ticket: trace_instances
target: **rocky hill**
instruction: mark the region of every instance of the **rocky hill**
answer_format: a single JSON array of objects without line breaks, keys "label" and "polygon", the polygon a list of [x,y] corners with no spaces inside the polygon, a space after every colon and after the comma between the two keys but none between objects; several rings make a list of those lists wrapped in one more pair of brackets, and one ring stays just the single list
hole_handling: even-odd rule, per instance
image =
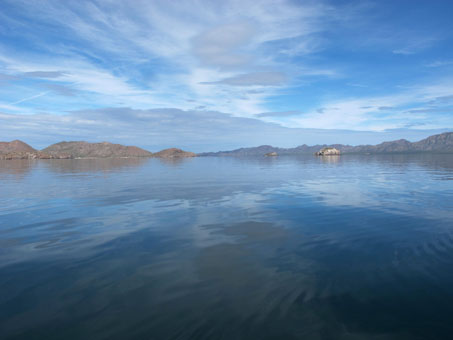
[{"label": "rocky hill", "polygon": [[15,140],[11,142],[0,142],[0,160],[25,159],[41,159],[64,158],[71,158],[67,155],[51,155],[47,153],[37,150],[33,148],[29,145],[19,140]]},{"label": "rocky hill", "polygon": [[412,143],[415,150],[421,150],[427,152],[449,152],[447,153],[453,152],[453,133],[449,132],[431,136],[416,143]]},{"label": "rocky hill", "polygon": [[71,155],[74,158],[112,158],[114,157],[118,158],[137,157],[150,157],[154,155],[150,152],[135,146],[126,146],[118,144],[113,144],[108,142],[92,143],[81,141],[72,141],[70,142],[62,142],[54,144],[42,150],[44,152],[54,156],[65,154]]},{"label": "rocky hill", "polygon": [[29,145],[19,140],[13,140],[15,141],[7,142],[0,142],[0,154],[6,154],[16,152],[33,152],[37,151]]},{"label": "rocky hill", "polygon": [[211,152],[198,154],[200,156],[242,156],[246,157],[251,156],[262,156],[268,153],[275,152],[281,155],[313,154],[324,148],[334,148],[338,150],[343,154],[353,153],[362,154],[412,153],[422,153],[426,152],[435,153],[453,153],[453,132],[441,133],[443,134],[434,135],[417,142],[410,142],[404,139],[381,143],[377,145],[362,145],[354,146],[338,144],[328,145],[319,145],[309,146],[305,144],[294,148],[280,148],[266,145],[248,148],[242,148],[230,151]]},{"label": "rocky hill", "polygon": [[173,158],[190,157],[194,157],[198,156],[195,153],[189,152],[176,148],[168,148],[170,149],[165,149],[156,153],[154,153],[152,157],[167,158]]}]

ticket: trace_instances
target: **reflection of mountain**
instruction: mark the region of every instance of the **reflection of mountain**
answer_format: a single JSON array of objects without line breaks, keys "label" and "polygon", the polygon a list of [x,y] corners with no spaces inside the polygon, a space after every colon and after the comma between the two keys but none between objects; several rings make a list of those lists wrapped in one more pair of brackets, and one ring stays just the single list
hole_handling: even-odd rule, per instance
[{"label": "reflection of mountain", "polygon": [[323,163],[338,163],[340,160],[340,155],[328,155],[330,156],[325,156],[319,157],[319,161]]},{"label": "reflection of mountain", "polygon": [[433,153],[453,153],[453,131],[441,134],[431,136],[418,142],[413,143],[403,139],[401,140],[386,142],[376,145],[364,145],[354,146],[338,144],[330,145],[317,145],[313,146],[303,145],[293,148],[280,148],[267,145],[256,147],[246,148],[242,148],[230,151],[211,152],[199,154],[202,156],[262,156],[268,153],[275,152],[282,155],[313,154],[323,148],[330,147],[340,150],[342,154],[349,153],[370,153],[374,154],[397,153],[422,153],[426,152]]},{"label": "reflection of mountain", "polygon": [[55,172],[63,173],[106,172],[128,168],[138,167],[145,164],[148,160],[147,158],[142,158],[136,157],[134,158],[116,158],[94,159],[79,159],[57,160],[50,160],[42,163],[49,169]]},{"label": "reflection of mountain", "polygon": [[0,160],[0,178],[4,175],[15,175],[20,178],[26,175],[33,167],[36,164],[35,161],[32,161],[24,159],[16,159],[14,160],[10,160],[6,161],[4,160]]},{"label": "reflection of mountain", "polygon": [[188,156],[190,157],[160,157],[158,158],[160,162],[161,163],[170,166],[178,166],[184,164],[184,163],[189,161],[192,160],[192,156]]},{"label": "reflection of mountain", "polygon": [[364,155],[352,155],[347,158],[348,161],[362,163],[368,163],[372,162],[378,165],[395,168],[395,167],[404,168],[411,166],[419,166],[433,171],[444,170],[450,171],[453,170],[453,154],[423,153],[416,153],[400,154],[396,153],[394,154],[386,154]]}]

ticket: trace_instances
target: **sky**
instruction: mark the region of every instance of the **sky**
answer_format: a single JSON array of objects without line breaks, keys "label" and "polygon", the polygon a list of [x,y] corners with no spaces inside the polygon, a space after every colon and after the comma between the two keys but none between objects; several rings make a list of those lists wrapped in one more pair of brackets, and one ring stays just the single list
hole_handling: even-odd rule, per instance
[{"label": "sky", "polygon": [[449,0],[304,1],[264,0],[216,1],[178,1],[140,0],[118,1],[2,0],[0,4],[0,140],[22,139],[38,149],[63,140],[107,141],[144,147],[152,151],[168,147],[180,147],[194,152],[223,150],[266,144],[283,147],[292,147],[303,144],[375,144],[383,141],[404,138],[415,141],[453,128],[453,2]]}]

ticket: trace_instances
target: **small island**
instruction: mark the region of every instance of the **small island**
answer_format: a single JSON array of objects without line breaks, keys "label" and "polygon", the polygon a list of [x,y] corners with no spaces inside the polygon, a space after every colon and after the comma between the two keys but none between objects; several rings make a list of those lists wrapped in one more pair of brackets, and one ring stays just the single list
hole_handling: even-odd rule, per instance
[{"label": "small island", "polygon": [[156,153],[153,154],[152,157],[167,158],[175,158],[190,157],[194,157],[198,156],[196,154],[192,152],[188,152],[177,148],[168,148],[170,149],[165,149]]},{"label": "small island", "polygon": [[268,157],[274,157],[278,156],[277,152],[268,152],[270,153],[266,153],[265,156]]},{"label": "small island", "polygon": [[319,151],[315,153],[315,155],[320,156],[327,156],[336,155],[340,155],[340,151],[338,149],[331,147],[327,147],[323,148]]}]

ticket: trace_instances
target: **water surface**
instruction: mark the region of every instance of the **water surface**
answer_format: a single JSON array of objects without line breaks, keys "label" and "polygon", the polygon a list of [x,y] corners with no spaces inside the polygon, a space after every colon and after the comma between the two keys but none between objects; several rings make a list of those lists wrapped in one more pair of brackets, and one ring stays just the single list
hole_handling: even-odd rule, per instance
[{"label": "water surface", "polygon": [[216,158],[212,157],[168,161],[142,159],[0,161],[0,337],[7,339],[451,339],[453,329],[453,155],[346,156],[337,157]]}]

